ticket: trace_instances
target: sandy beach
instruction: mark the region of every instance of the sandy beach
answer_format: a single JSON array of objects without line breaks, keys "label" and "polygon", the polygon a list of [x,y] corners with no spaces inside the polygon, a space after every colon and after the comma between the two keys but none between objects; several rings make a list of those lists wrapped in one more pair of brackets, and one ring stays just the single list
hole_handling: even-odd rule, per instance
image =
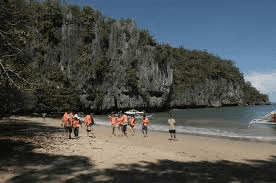
[{"label": "sandy beach", "polygon": [[177,141],[169,140],[169,133],[157,132],[149,132],[147,137],[143,137],[141,130],[136,130],[135,136],[113,136],[111,127],[95,125],[95,138],[87,137],[86,130],[84,123],[80,129],[80,139],[68,139],[61,125],[61,120],[47,118],[44,124],[42,118],[24,117],[13,117],[0,120],[0,143],[1,147],[0,154],[0,179],[4,182],[276,182],[276,160],[275,162],[276,144],[243,141],[190,135],[177,134]]}]

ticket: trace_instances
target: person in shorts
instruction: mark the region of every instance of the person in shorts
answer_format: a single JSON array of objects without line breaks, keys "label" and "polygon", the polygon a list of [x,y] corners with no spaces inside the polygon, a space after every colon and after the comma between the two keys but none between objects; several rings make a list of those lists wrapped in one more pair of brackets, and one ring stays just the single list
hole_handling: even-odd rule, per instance
[{"label": "person in shorts", "polygon": [[169,127],[169,131],[171,139],[175,139],[174,140],[176,139],[176,135],[175,126],[174,124],[177,122],[173,119],[172,113],[171,115],[170,113],[168,121]]},{"label": "person in shorts", "polygon": [[114,111],[113,113],[112,111],[111,116],[109,116],[112,128],[112,133],[115,137],[116,136],[114,132],[115,132],[115,126],[117,123],[117,119],[114,114]]},{"label": "person in shorts", "polygon": [[145,138],[146,136],[147,138],[147,134],[148,128],[149,120],[146,115],[143,115],[142,124],[142,132]]},{"label": "person in shorts", "polygon": [[135,133],[134,129],[136,121],[135,117],[133,116],[135,115],[131,115],[130,121],[130,125],[132,133],[133,136]]},{"label": "person in shorts", "polygon": [[125,114],[124,113],[122,117],[123,119],[123,126],[122,131],[125,136],[127,136],[126,129],[127,131],[127,126],[129,122],[128,120],[128,116]]},{"label": "person in shorts", "polygon": [[90,131],[92,133],[92,137],[94,137],[94,132],[93,128],[94,122],[93,117],[92,119],[91,115],[87,114],[84,120],[85,123],[87,128],[87,134],[88,138],[89,136]]}]

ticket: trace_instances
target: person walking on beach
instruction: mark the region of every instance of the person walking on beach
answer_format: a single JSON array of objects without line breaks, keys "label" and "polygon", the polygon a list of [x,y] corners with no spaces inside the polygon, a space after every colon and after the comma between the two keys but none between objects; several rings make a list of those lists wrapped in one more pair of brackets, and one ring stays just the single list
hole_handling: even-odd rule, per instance
[{"label": "person walking on beach", "polygon": [[118,129],[120,136],[122,136],[123,124],[123,120],[124,120],[120,111],[118,118],[117,116]]},{"label": "person walking on beach", "polygon": [[73,126],[73,117],[74,119],[73,115],[74,117],[72,110],[69,114],[69,121],[71,126]]},{"label": "person walking on beach", "polygon": [[69,122],[68,127],[69,135],[69,139],[71,139],[71,135],[73,126],[73,114],[72,110],[69,114]]},{"label": "person walking on beach", "polygon": [[74,136],[77,138],[79,138],[79,128],[81,125],[81,123],[78,116],[76,115],[78,114],[75,114],[73,120],[74,132]]},{"label": "person walking on beach", "polygon": [[65,112],[62,118],[62,122],[65,130],[65,133],[69,133],[69,129],[70,127],[68,117],[68,112]]},{"label": "person walking on beach", "polygon": [[[173,119],[172,113],[171,115],[170,113],[168,121],[169,127],[169,131],[171,139],[172,141],[172,139],[176,140],[176,133],[174,124],[177,122]],[[174,135],[174,139],[173,137]]]},{"label": "person walking on beach", "polygon": [[42,113],[42,115],[44,123],[45,123],[46,113]]},{"label": "person walking on beach", "polygon": [[127,131],[127,126],[129,122],[128,120],[128,116],[125,114],[124,113],[122,117],[123,119],[123,127],[122,131],[125,136],[127,136],[126,129]]},{"label": "person walking on beach", "polygon": [[113,111],[110,117],[109,115],[110,119],[112,128],[112,133],[115,137],[116,136],[114,132],[115,132],[115,126],[117,123],[117,119],[114,114]]},{"label": "person walking on beach", "polygon": [[130,121],[130,125],[132,133],[133,136],[135,133],[134,128],[136,121],[135,117],[133,116],[135,115],[131,115]]},{"label": "person walking on beach", "polygon": [[85,123],[87,128],[87,135],[89,138],[89,133],[92,132],[92,137],[94,137],[94,135],[95,137],[93,128],[94,122],[94,121],[92,117],[90,116],[92,115],[87,114],[84,120]]},{"label": "person walking on beach", "polygon": [[148,127],[147,129],[149,122],[149,120],[146,115],[143,115],[142,124],[142,132],[145,138],[147,135]]}]

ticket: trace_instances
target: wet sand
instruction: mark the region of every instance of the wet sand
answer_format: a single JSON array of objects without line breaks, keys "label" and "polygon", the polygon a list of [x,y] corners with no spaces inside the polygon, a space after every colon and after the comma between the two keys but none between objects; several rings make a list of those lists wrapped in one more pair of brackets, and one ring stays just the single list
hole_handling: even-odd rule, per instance
[{"label": "wet sand", "polygon": [[[132,136],[128,133],[128,137],[120,136],[116,128],[117,135],[113,137],[111,127],[101,126],[95,125],[94,129],[96,138],[87,137],[86,130],[84,123],[80,129],[80,136],[77,140],[72,133],[72,139],[68,139],[68,135],[64,133],[61,124],[61,120],[47,118],[44,124],[42,118],[20,117],[13,117],[11,124],[19,122],[22,127],[11,132],[16,134],[1,134],[1,140],[8,143],[14,143],[17,148],[25,148],[27,143],[33,146],[25,151],[31,155],[21,157],[20,153],[18,161],[25,159],[25,163],[15,162],[11,164],[3,159],[1,161],[1,172],[0,177],[4,181],[17,182],[26,177],[31,181],[57,182],[76,181],[83,176],[86,181],[94,180],[92,181],[114,182],[112,181],[122,182],[127,181],[116,176],[111,173],[102,173],[108,171],[115,172],[120,174],[122,169],[130,170],[136,166],[138,174],[145,171],[140,169],[146,166],[149,170],[148,175],[152,176],[152,171],[156,169],[161,172],[162,169],[168,170],[168,167],[161,163],[170,164],[173,162],[174,167],[181,165],[180,170],[184,169],[188,165],[194,168],[195,163],[199,164],[196,169],[211,163],[213,168],[218,166],[219,163],[226,162],[231,163],[231,167],[234,168],[243,166],[248,167],[255,166],[256,162],[275,162],[274,158],[276,151],[276,145],[267,143],[239,141],[235,140],[189,135],[177,134],[177,140],[169,140],[169,133],[157,132],[148,132],[148,137],[144,137],[141,130],[136,130],[136,134]],[[53,177],[44,172],[58,167],[70,173],[60,173],[58,174],[53,171]],[[193,178],[192,174],[186,174],[183,180],[196,180],[201,182],[200,179]],[[9,158],[17,160],[13,156],[18,154],[9,155],[9,150],[5,150],[3,155],[7,155]],[[66,159],[76,159],[75,166],[72,166],[72,161],[67,162]],[[46,162],[39,159],[40,156],[46,156]],[[25,141],[22,147],[15,143]],[[0,124],[3,126],[8,120],[2,120]],[[162,175],[158,176],[154,172],[154,175],[164,181]],[[37,157],[35,163],[31,163],[34,156]],[[35,172],[35,178],[29,172]],[[239,176],[236,175],[229,178],[229,180]],[[10,150],[20,152],[12,147]],[[273,174],[272,179],[276,172],[268,172]],[[134,178],[137,182],[141,179]],[[72,167],[68,169],[65,165]],[[127,177],[129,180],[134,177]],[[58,164],[60,158],[61,165]],[[254,171],[250,173],[255,175]],[[211,176],[212,179],[217,176]],[[152,168],[153,165],[158,167]],[[221,171],[220,167],[217,171]],[[181,176],[184,176],[183,171]]]}]

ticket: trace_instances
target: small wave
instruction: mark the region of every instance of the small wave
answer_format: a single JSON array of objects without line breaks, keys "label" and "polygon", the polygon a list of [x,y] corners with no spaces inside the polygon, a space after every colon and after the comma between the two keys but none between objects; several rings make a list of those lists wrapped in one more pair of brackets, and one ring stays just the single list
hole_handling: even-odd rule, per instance
[{"label": "small wave", "polygon": [[[176,132],[179,133],[189,134],[193,135],[206,136],[224,138],[230,139],[234,139],[250,141],[254,141],[271,142],[276,142],[276,137],[268,137],[258,136],[244,135],[233,132],[220,129],[210,128],[204,128],[185,126],[176,126]],[[168,132],[169,130],[169,126],[167,125],[162,125],[152,124],[148,126],[148,130],[151,131]],[[108,120],[104,119],[95,119],[96,123],[95,124],[97,125],[110,126],[110,124]],[[135,126],[136,129],[141,130],[142,128],[141,122]]]}]

